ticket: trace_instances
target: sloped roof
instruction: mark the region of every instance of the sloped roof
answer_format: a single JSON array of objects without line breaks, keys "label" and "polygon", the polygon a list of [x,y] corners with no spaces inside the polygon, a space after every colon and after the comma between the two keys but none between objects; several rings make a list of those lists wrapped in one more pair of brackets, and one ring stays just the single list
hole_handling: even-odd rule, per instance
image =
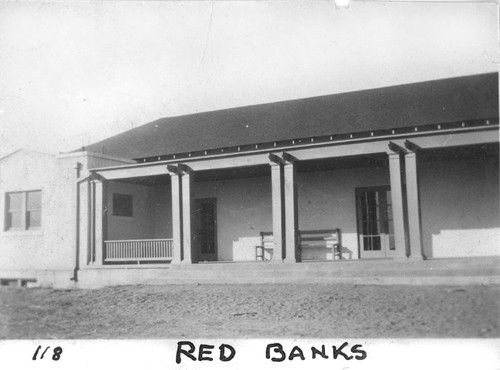
[{"label": "sloped roof", "polygon": [[498,73],[484,74],[416,83],[302,99],[234,108],[160,119],[88,146],[84,149],[124,158],[141,158],[190,152],[235,146],[328,135],[362,132],[366,131],[489,118],[495,118],[499,116]]},{"label": "sloped roof", "polygon": [[20,154],[27,153],[34,153],[49,156],[55,156],[55,153],[47,152],[46,151],[34,150],[26,148],[21,148],[13,151],[0,157],[0,161],[7,159]]}]

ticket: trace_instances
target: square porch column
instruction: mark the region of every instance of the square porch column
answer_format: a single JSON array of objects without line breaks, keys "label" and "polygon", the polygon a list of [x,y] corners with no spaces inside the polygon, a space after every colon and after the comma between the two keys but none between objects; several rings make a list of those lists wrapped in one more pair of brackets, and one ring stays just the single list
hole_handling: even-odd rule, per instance
[{"label": "square porch column", "polygon": [[193,185],[194,173],[190,171],[188,172],[184,172],[181,179],[182,215],[182,238],[183,242],[182,244],[183,256],[182,263],[192,264],[192,230],[193,208],[194,204],[193,199]]},{"label": "square porch column", "polygon": [[284,165],[284,188],[285,210],[285,236],[286,250],[284,262],[291,263],[296,263],[298,258],[298,248],[297,237],[298,227],[297,204],[296,179],[296,167],[295,162],[289,162]]},{"label": "square porch column", "polygon": [[105,247],[104,242],[106,238],[107,224],[107,208],[106,185],[104,181],[99,181],[94,181],[94,189],[93,193],[94,197],[94,239],[94,251],[95,255],[94,266],[102,266],[104,261],[104,249]]},{"label": "square porch column", "polygon": [[285,220],[284,201],[283,180],[284,174],[283,165],[274,163],[270,163],[271,170],[272,192],[272,201],[273,239],[274,247],[272,259],[273,262],[283,262],[284,254],[283,248],[285,244],[284,241],[284,218]]},{"label": "square porch column", "polygon": [[403,194],[402,179],[401,156],[399,153],[389,153],[390,184],[391,188],[391,195],[393,215],[395,244],[397,256],[399,258],[407,258],[407,246],[405,230],[404,213],[404,205]]},{"label": "square porch column", "polygon": [[419,182],[417,166],[417,152],[409,152],[405,157],[406,178],[407,184],[408,221],[409,236],[410,244],[410,259],[422,260],[424,258],[423,254],[421,232],[421,214],[419,194]]},{"label": "square porch column", "polygon": [[173,256],[172,263],[180,263],[182,259],[182,221],[181,216],[182,214],[181,209],[182,199],[181,182],[180,175],[171,173],[170,176],[171,180],[172,220],[172,227],[173,249]]},{"label": "square porch column", "polygon": [[88,229],[87,232],[87,260],[86,258],[87,265],[93,264],[95,260],[95,237],[94,239],[95,231],[95,190],[94,181],[88,181],[88,188],[87,186],[88,194],[87,202],[88,207],[87,224]]},{"label": "square porch column", "polygon": [[91,222],[91,209],[90,205],[91,195],[90,191],[91,187],[90,181],[85,181],[78,184],[77,206],[79,210],[78,222],[79,221],[77,236],[79,240],[79,266],[83,268],[91,263],[91,247],[90,234],[91,230],[90,226]]}]

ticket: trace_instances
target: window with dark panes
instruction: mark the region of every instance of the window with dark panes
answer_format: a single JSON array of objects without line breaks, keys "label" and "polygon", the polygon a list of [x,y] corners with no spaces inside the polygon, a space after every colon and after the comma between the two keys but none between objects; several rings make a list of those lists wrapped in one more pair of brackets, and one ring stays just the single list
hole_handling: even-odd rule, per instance
[{"label": "window with dark panes", "polygon": [[27,198],[26,205],[27,203],[26,212],[26,226],[29,230],[29,228],[41,227],[41,191],[31,191],[26,193]]},{"label": "window with dark panes", "polygon": [[41,227],[41,191],[35,191],[13,192],[6,193],[5,202],[6,207],[5,210],[5,230],[20,230],[35,229]]},{"label": "window with dark panes", "polygon": [[129,217],[133,217],[133,199],[132,195],[122,194],[117,194],[116,192],[113,196],[113,215],[116,216]]},{"label": "window with dark panes", "polygon": [[22,201],[23,193],[19,192],[20,193],[8,193],[6,196],[6,210],[7,208],[6,217],[6,229],[19,229],[23,227],[22,222],[23,214],[22,205]]}]

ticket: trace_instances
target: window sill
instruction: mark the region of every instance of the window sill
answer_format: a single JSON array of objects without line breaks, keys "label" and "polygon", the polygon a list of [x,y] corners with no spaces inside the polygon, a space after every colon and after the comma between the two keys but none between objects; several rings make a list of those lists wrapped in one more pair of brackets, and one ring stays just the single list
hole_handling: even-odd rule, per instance
[{"label": "window sill", "polygon": [[136,218],[133,216],[124,216],[116,215],[112,215],[112,217],[125,220],[133,220]]},{"label": "window sill", "polygon": [[3,236],[40,236],[44,234],[43,230],[7,230],[3,232]]}]

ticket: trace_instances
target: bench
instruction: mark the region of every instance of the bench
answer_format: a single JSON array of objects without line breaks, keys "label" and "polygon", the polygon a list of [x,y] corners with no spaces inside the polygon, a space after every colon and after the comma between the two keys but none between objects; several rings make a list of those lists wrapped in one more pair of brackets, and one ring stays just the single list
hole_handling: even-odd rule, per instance
[{"label": "bench", "polygon": [[331,250],[333,260],[334,259],[342,259],[341,246],[341,234],[340,229],[336,228],[337,229],[313,230],[303,230],[299,231],[299,238],[300,254],[301,260],[309,260],[306,258],[302,258],[303,250],[311,249],[315,249],[319,250],[324,249]]},{"label": "bench", "polygon": [[[298,232],[298,241],[300,248],[300,255],[302,255],[302,248],[323,249],[331,250],[333,259],[342,259],[341,246],[341,230],[337,228],[336,229],[318,230],[303,230]],[[261,245],[256,246],[256,261],[264,261],[272,259],[274,245],[273,234],[272,232],[261,232]]]}]

